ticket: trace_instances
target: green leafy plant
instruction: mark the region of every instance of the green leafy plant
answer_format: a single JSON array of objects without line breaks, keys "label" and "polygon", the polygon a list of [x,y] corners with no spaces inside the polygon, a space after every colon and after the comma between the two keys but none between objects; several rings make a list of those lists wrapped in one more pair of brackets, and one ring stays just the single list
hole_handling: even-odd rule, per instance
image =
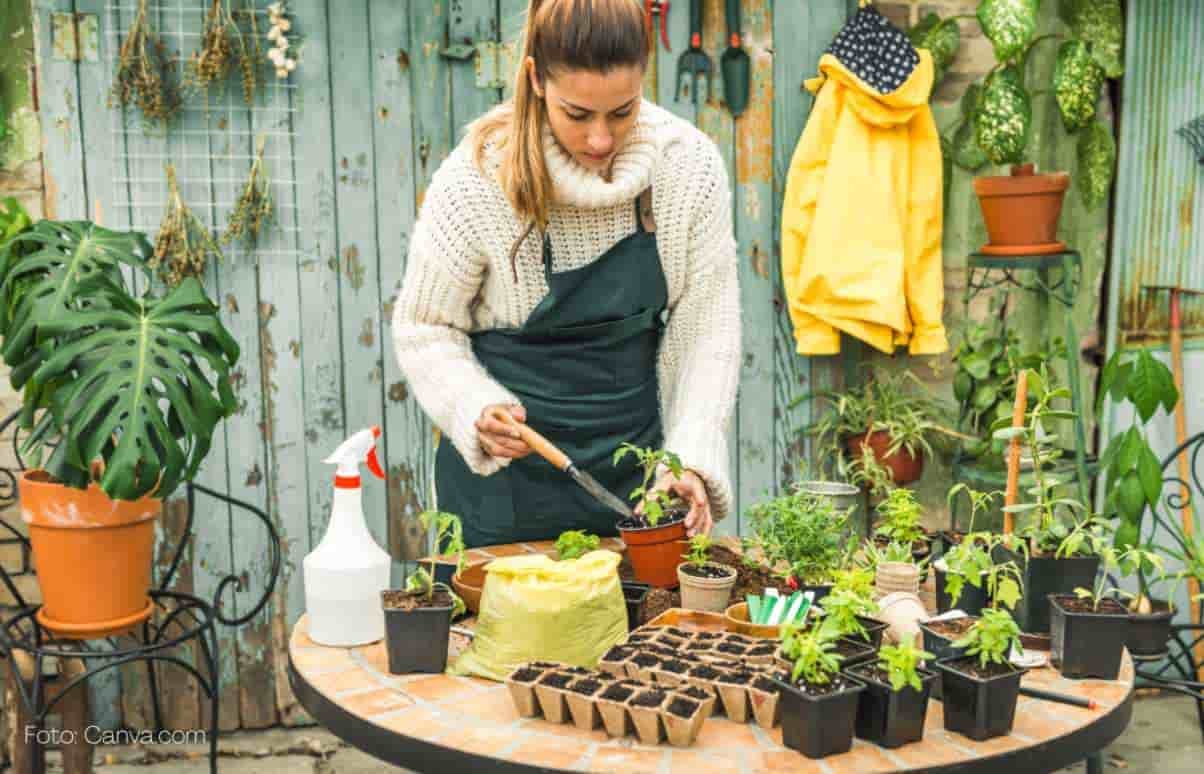
[{"label": "green leafy plant", "polygon": [[5,243],[12,238],[32,225],[32,220],[20,202],[12,197],[7,197],[0,201],[0,250],[2,250]]},{"label": "green leafy plant", "polygon": [[650,488],[659,466],[664,465],[678,478],[682,475],[684,469],[679,457],[669,450],[657,450],[641,447],[625,442],[614,452],[612,463],[616,464],[629,454],[634,455],[643,471],[642,483],[631,491],[628,498],[642,505],[643,519],[651,528],[657,526],[674,500],[673,496],[667,491]]},{"label": "green leafy plant", "polygon": [[995,560],[996,548],[1005,542],[1004,536],[983,532],[967,534],[964,539],[945,553],[943,559],[946,565],[945,587],[954,605],[958,602],[966,585],[985,590],[992,606],[1003,605],[1012,610],[1021,598],[1023,585],[1023,573],[1015,561],[1011,559],[999,562]]},{"label": "green leafy plant", "polygon": [[973,624],[964,637],[953,643],[955,648],[965,648],[968,656],[978,656],[980,665],[984,668],[991,663],[1002,665],[1009,663],[1010,654],[1014,648],[1021,649],[1020,629],[1010,613],[1000,608],[988,608],[983,610],[980,619]]},{"label": "green leafy plant", "polygon": [[[234,412],[238,404],[230,385],[230,373],[239,356],[239,346],[220,321],[218,309],[195,279],[165,291],[152,287],[148,267],[150,246],[143,234],[110,231],[85,221],[61,222],[42,220],[0,245],[0,353],[10,366],[13,386],[22,391],[21,426],[30,430],[21,452],[61,483],[82,488],[91,481],[94,461],[104,462],[99,484],[110,497],[129,501],[150,494],[164,498],[195,474],[208,452],[217,423]],[[135,296],[128,284],[134,276],[147,291]]]},{"label": "green leafy plant", "polygon": [[689,549],[687,553],[682,555],[688,563],[696,567],[700,568],[709,561],[709,554],[714,541],[706,533],[700,533],[690,538],[689,543]]},{"label": "green leafy plant", "polygon": [[875,531],[875,535],[888,541],[911,545],[926,538],[926,533],[920,522],[922,511],[913,491],[905,488],[896,488],[889,493],[886,499],[876,507],[881,519]]},{"label": "green leafy plant", "polygon": [[[1104,80],[1123,75],[1123,16],[1119,0],[1059,0],[1058,13],[1070,35],[1038,34],[1039,0],[981,0],[975,15],[984,35],[991,41],[997,62],[979,88],[968,89],[962,101],[962,114],[943,139],[952,162],[974,173],[988,161],[995,164],[1016,164],[1025,161],[1032,134],[1032,98],[1046,92],[1053,96],[1067,132],[1078,133],[1077,151],[1080,170],[1075,179],[1086,207],[1094,208],[1107,199],[1116,159],[1116,146],[1110,129],[1095,117]],[[947,69],[960,46],[960,32],[953,32],[963,15],[940,18],[930,12],[909,33],[914,44],[930,49],[940,77]],[[1028,80],[1028,61],[1035,46],[1044,41],[1060,41],[1051,84],[1038,92]]]},{"label": "green leafy plant", "polygon": [[872,599],[874,590],[874,571],[864,568],[853,567],[837,570],[833,574],[833,587],[830,593],[845,592],[868,599]]},{"label": "green leafy plant", "polygon": [[836,571],[844,565],[851,551],[852,541],[845,537],[850,511],[837,509],[830,498],[804,492],[797,488],[766,502],[756,504],[749,510],[753,536],[745,539],[746,556],[754,549],[759,550],[771,567],[777,568],[787,577],[793,577],[803,585],[815,585],[830,582]]},{"label": "green leafy plant", "polygon": [[452,617],[462,614],[467,610],[463,600],[449,587],[445,584],[435,581],[435,561],[438,554],[454,554],[456,558],[455,574],[463,570],[465,546],[462,535],[462,523],[457,515],[435,510],[426,510],[419,514],[419,521],[423,529],[427,531],[434,530],[434,549],[428,558],[428,567],[419,566],[407,579],[405,590],[416,595],[424,596],[429,603],[436,590],[442,590],[450,596],[453,606]]},{"label": "green leafy plant", "polygon": [[1101,570],[1092,588],[1075,587],[1074,592],[1079,599],[1091,600],[1093,612],[1098,612],[1101,604],[1107,597],[1134,599],[1136,595],[1117,586],[1115,581],[1109,574],[1108,570],[1119,571],[1126,576],[1144,566],[1160,571],[1164,571],[1161,557],[1155,553],[1135,546],[1119,552],[1115,547],[1105,545],[1099,550]]},{"label": "green leafy plant", "polygon": [[793,663],[792,674],[792,681],[796,682],[801,678],[810,685],[827,685],[840,670],[841,662],[834,652],[835,648],[834,640],[818,630],[818,628],[802,629],[798,625],[790,624],[782,627],[782,655]]},{"label": "green leafy plant", "polygon": [[823,616],[819,628],[832,639],[855,634],[864,637],[868,636],[867,630],[858,617],[870,617],[879,612],[879,606],[870,598],[841,589],[834,590],[822,599]]},{"label": "green leafy plant", "polygon": [[597,549],[600,543],[600,539],[597,535],[589,534],[580,530],[570,530],[561,533],[554,545],[559,559],[563,561],[577,558]]},{"label": "green leafy plant", "polygon": [[923,685],[918,670],[920,662],[935,658],[934,654],[916,648],[912,642],[904,641],[896,645],[884,645],[878,652],[878,665],[887,672],[892,690],[898,692],[909,686],[916,691],[922,691]]},{"label": "green leafy plant", "polygon": [[971,509],[969,522],[966,532],[971,533],[975,532],[975,524],[979,515],[990,510],[994,502],[999,496],[999,492],[981,492],[970,487],[966,483],[962,482],[952,486],[947,493],[947,503],[951,512],[954,507],[954,502],[959,494],[965,494],[969,500]]},{"label": "green leafy plant", "polygon": [[841,392],[826,391],[805,393],[788,404],[792,410],[808,400],[817,403],[818,420],[795,431],[813,436],[813,458],[815,467],[837,479],[868,486],[876,496],[884,496],[893,485],[889,472],[865,445],[861,449],[850,450],[847,443],[856,436],[882,431],[888,434],[890,441],[885,453],[886,458],[903,451],[911,455],[934,455],[933,442],[938,437],[960,437],[960,433],[948,427],[949,409],[934,397],[913,373],[906,371],[872,378],[863,385]]},{"label": "green leafy plant", "polygon": [[917,559],[913,553],[911,545],[902,543],[894,542],[889,543],[884,546],[879,546],[872,541],[867,540],[863,545],[859,561],[863,569],[874,570],[882,563],[892,563],[912,565],[922,570],[927,564],[931,557],[927,556]]}]

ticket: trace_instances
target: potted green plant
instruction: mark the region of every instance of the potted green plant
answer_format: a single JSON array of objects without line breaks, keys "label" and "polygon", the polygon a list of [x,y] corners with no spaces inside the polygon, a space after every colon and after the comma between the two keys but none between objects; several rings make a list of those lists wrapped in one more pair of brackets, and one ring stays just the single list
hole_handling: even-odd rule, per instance
[{"label": "potted green plant", "polygon": [[66,637],[85,638],[121,633],[148,618],[154,606],[148,597],[155,525],[162,501],[195,476],[208,452],[218,423],[238,408],[229,380],[240,349],[219,319],[218,308],[195,279],[162,289],[154,285],[148,265],[152,248],[143,233],[111,231],[89,222],[42,220],[32,225],[9,205],[5,238],[0,243],[0,354],[11,369],[12,386],[22,392],[21,427],[30,431],[20,451],[31,467],[18,481],[22,509],[29,531],[43,604],[37,616],[44,626]]},{"label": "potted green plant", "polygon": [[791,629],[792,647],[789,654],[794,664],[789,674],[783,674],[774,680],[779,688],[783,745],[813,759],[846,752],[852,747],[859,693],[865,688],[856,678],[840,673],[841,663],[834,653],[835,642],[816,629],[800,633]]},{"label": "potted green plant", "polygon": [[884,500],[876,506],[880,519],[875,528],[874,541],[881,547],[893,542],[910,546],[913,554],[917,560],[930,555],[932,538],[921,524],[922,509],[913,491],[905,488],[898,488],[890,491]]},{"label": "potted green plant", "polygon": [[867,644],[876,649],[881,645],[883,633],[889,625],[873,617],[879,612],[878,606],[869,595],[863,595],[848,588],[838,588],[825,597],[818,626],[826,635],[833,639],[844,637]]},{"label": "potted green plant", "polygon": [[737,571],[729,566],[710,561],[709,554],[713,542],[707,534],[697,534],[689,540],[689,551],[682,556],[687,560],[676,566],[683,608],[713,612],[722,612],[726,609],[732,588],[737,580]]},{"label": "potted green plant", "polygon": [[1161,569],[1161,557],[1136,547],[1120,551],[1111,546],[1102,546],[1100,550],[1103,572],[1090,588],[1078,587],[1072,595],[1054,594],[1049,597],[1051,609],[1051,661],[1065,677],[1095,677],[1114,680],[1119,672],[1122,651],[1128,635],[1129,616],[1127,606],[1117,601],[1119,597],[1131,598],[1135,595],[1116,586],[1114,579],[1109,577],[1109,571],[1120,571],[1125,564],[1135,567],[1145,563]]},{"label": "potted green plant", "polygon": [[945,419],[948,412],[909,370],[874,378],[863,385],[840,393],[828,391],[807,393],[789,404],[792,409],[808,399],[826,404],[826,410],[817,410],[819,420],[799,430],[814,437],[814,459],[828,461],[836,476],[852,484],[868,487],[875,496],[884,496],[891,488],[913,482],[921,477],[925,457],[934,454],[933,441],[939,436],[961,437],[959,433],[948,428]]},{"label": "potted green plant", "polygon": [[862,557],[863,566],[873,569],[875,576],[875,585],[878,593],[883,595],[901,592],[912,594],[918,593],[922,569],[927,564],[928,558],[918,559],[914,556],[910,545],[892,542],[883,547],[867,540],[863,546]]},{"label": "potted green plant", "polygon": [[978,741],[1010,733],[1013,724],[1021,677],[1027,671],[1011,664],[1010,657],[1013,648],[1020,649],[1020,628],[1008,612],[998,608],[988,608],[963,638],[953,644],[965,650],[965,655],[936,662],[936,667],[941,673],[945,728]]},{"label": "potted green plant", "polygon": [[438,551],[457,556],[455,567],[457,573],[462,569],[464,546],[460,518],[453,514],[427,509],[418,516],[424,531],[434,530],[434,545],[438,547],[437,551],[432,551],[427,569],[420,565],[408,578],[404,590],[389,589],[382,592],[382,603],[385,619],[386,649],[391,674],[419,673],[441,673],[447,669],[448,641],[452,618],[465,612],[464,602],[449,586],[435,580],[435,561]]},{"label": "potted green plant", "polygon": [[923,739],[930,690],[937,678],[936,673],[920,668],[921,661],[933,659],[933,654],[916,648],[910,641],[886,646],[879,649],[877,662],[850,667],[846,672],[861,681],[866,687],[859,697],[855,728],[856,736],[890,749]]},{"label": "potted green plant", "polygon": [[956,607],[971,615],[978,615],[984,607],[1002,604],[1012,610],[1022,597],[1023,575],[1016,561],[997,549],[1006,539],[1002,536],[986,532],[970,533],[935,563],[937,609],[942,613]]},{"label": "potted green plant", "polygon": [[676,569],[680,552],[680,543],[686,539],[685,517],[689,512],[689,505],[680,498],[666,491],[653,488],[653,478],[662,465],[680,478],[684,469],[679,457],[671,451],[646,448],[624,442],[613,454],[614,465],[629,454],[635,456],[643,473],[640,485],[633,489],[628,498],[637,504],[637,516],[619,521],[617,526],[628,552],[637,581],[664,588],[675,588],[678,584]]},{"label": "potted green plant", "polygon": [[[977,177],[974,181],[990,240],[982,251],[1003,255],[1021,255],[1062,251],[1066,247],[1056,239],[1057,224],[1070,176],[1065,172],[1035,174],[1030,151],[1033,96],[1041,92],[1052,94],[1067,132],[1078,134],[1078,186],[1084,205],[1093,209],[1108,198],[1117,151],[1110,128],[1095,116],[1104,79],[1123,75],[1123,14],[1118,0],[1059,3],[1059,14],[1070,34],[1038,34],[1039,3],[1034,0],[981,0],[975,13],[984,35],[991,41],[997,62],[980,85],[970,87],[962,100],[961,117],[942,140],[946,156],[958,166],[975,173],[987,163],[1011,166],[1010,175]],[[929,13],[910,33],[914,43],[933,51],[938,70],[941,74],[957,53],[960,37],[955,16],[942,19]],[[1026,65],[1034,47],[1046,41],[1059,41],[1052,82],[1035,91]]]},{"label": "potted green plant", "polygon": [[567,530],[560,534],[555,543],[555,548],[558,560],[564,561],[578,558],[598,548],[600,544],[600,538],[596,535],[590,534],[580,530]]},{"label": "potted green plant", "polygon": [[831,499],[795,489],[770,500],[754,505],[749,512],[752,535],[744,540],[746,557],[758,551],[772,569],[778,570],[792,589],[812,591],[817,604],[831,589],[835,573],[847,563],[851,545],[848,523],[849,511],[838,509]]},{"label": "potted green plant", "polygon": [[992,507],[994,502],[999,496],[999,492],[979,492],[963,482],[952,486],[947,494],[947,502],[950,513],[954,512],[957,495],[964,493],[970,502],[970,513],[967,529],[963,531],[956,528],[938,531],[935,543],[940,546],[940,555],[944,555],[954,546],[962,542],[967,534],[975,533],[977,524],[981,514],[989,511]]}]

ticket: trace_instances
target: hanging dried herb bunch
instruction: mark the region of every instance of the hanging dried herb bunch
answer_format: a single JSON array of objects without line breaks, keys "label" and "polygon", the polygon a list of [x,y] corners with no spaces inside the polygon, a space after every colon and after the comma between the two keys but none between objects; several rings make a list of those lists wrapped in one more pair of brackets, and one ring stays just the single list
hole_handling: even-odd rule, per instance
[{"label": "hanging dried herb bunch", "polygon": [[186,276],[203,277],[209,257],[222,260],[222,254],[210,231],[191,211],[181,197],[173,163],[167,163],[166,168],[169,190],[169,198],[166,212],[160,225],[153,256],[148,263],[151,268],[157,270],[161,279],[169,286],[177,286]]},{"label": "hanging dried herb bunch", "polygon": [[180,98],[176,87],[174,69],[167,60],[164,43],[155,35],[148,18],[147,0],[139,0],[138,10],[121,46],[114,82],[109,99],[109,107],[119,104],[126,107],[136,105],[148,119],[166,123],[176,114],[180,106]]},{"label": "hanging dried herb bunch", "polygon": [[238,237],[245,246],[252,247],[257,244],[260,233],[273,218],[274,213],[271,192],[270,182],[263,163],[266,137],[261,135],[257,142],[256,154],[246,182],[229,220],[228,226],[222,237],[222,244],[228,244]]},{"label": "hanging dried herb bunch", "polygon": [[234,63],[234,39],[239,36],[237,28],[227,8],[224,0],[212,0],[205,18],[201,38],[201,47],[199,51],[194,51],[187,64],[186,86],[195,90],[204,90],[214,83],[223,83],[229,74]]},{"label": "hanging dried herb bunch", "polygon": [[252,105],[261,82],[261,72],[260,67],[261,53],[256,10],[254,0],[247,0],[247,7],[237,12],[237,16],[246,18],[250,33],[245,35],[240,34],[238,38],[239,54],[239,65],[244,98],[247,105]]}]

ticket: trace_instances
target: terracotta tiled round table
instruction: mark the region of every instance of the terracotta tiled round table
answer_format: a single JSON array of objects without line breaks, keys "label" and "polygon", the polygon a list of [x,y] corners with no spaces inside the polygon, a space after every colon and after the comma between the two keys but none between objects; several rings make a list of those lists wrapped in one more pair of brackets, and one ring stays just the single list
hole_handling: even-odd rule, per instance
[{"label": "terracotta tiled round table", "polygon": [[[295,695],[313,717],[345,741],[385,761],[420,771],[523,771],[546,770],[674,773],[781,771],[804,772],[858,772],[925,770],[1023,773],[1054,770],[1081,760],[1112,742],[1130,722],[1134,669],[1126,653],[1118,681],[1068,680],[1049,667],[1029,671],[1022,684],[1094,699],[1099,706],[1092,710],[1020,696],[1013,733],[981,743],[943,729],[942,703],[930,703],[923,741],[889,751],[856,739],[850,752],[814,762],[783,746],[780,727],[767,732],[751,722],[737,725],[720,715],[707,719],[693,747],[643,746],[634,738],[610,739],[601,728],[593,732],[517,716],[505,685],[479,679],[442,675],[390,675],[383,642],[356,648],[326,648],[309,639],[304,615],[291,632],[289,675]],[[468,561],[526,552],[552,552],[551,543],[532,543],[469,551]],[[449,660],[465,647],[468,639],[453,632]]]}]

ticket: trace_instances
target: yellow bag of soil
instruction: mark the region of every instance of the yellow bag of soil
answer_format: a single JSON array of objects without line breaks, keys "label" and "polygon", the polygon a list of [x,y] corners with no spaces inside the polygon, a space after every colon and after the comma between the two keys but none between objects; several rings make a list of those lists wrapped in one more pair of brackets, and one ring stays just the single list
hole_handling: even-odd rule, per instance
[{"label": "yellow bag of soil", "polygon": [[626,606],[617,570],[622,557],[611,551],[595,550],[575,560],[557,561],[543,554],[506,557],[488,563],[474,640],[449,671],[457,675],[474,675],[500,681],[521,663],[534,660],[546,660],[593,668],[606,650],[627,637]]}]

